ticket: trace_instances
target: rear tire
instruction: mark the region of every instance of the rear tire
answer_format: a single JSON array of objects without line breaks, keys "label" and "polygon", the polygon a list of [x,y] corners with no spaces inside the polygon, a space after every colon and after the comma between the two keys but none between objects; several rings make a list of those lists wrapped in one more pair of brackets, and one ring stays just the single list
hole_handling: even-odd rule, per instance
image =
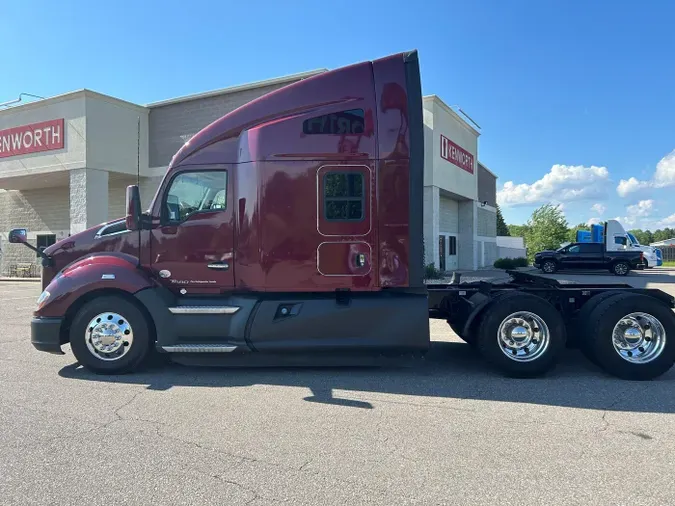
[{"label": "rear tire", "polygon": [[488,363],[506,375],[512,377],[536,377],[550,371],[557,363],[565,348],[566,336],[564,322],[559,312],[548,302],[536,296],[520,293],[507,293],[497,297],[484,311],[482,320],[478,329],[476,346]]},{"label": "rear tire", "polygon": [[447,322],[450,327],[455,334],[461,339],[468,344],[473,348],[477,347],[476,346],[476,340],[475,335],[470,332],[466,336],[462,334],[462,328],[457,326],[453,324],[448,320]]},{"label": "rear tire", "polygon": [[630,266],[627,262],[623,261],[618,261],[613,264],[611,270],[612,273],[619,276],[626,276],[630,271]]},{"label": "rear tire", "polygon": [[671,368],[675,359],[675,315],[669,307],[654,298],[645,295],[628,293],[615,297],[610,297],[598,304],[589,317],[588,347],[597,364],[608,373],[623,379],[634,380],[649,380],[659,377]]},{"label": "rear tire", "polygon": [[592,328],[589,324],[591,316],[596,307],[602,302],[612,297],[625,295],[625,292],[616,290],[612,291],[603,292],[594,296],[584,304],[578,313],[568,335],[568,345],[574,346],[578,346],[584,355],[592,362],[597,365],[597,362],[589,346],[590,334],[590,329]]},{"label": "rear tire", "polygon": [[115,295],[105,295],[87,302],[76,314],[70,327],[70,337],[71,349],[80,364],[96,374],[123,374],[138,370],[148,357],[152,342],[149,324],[141,310],[125,298]]}]

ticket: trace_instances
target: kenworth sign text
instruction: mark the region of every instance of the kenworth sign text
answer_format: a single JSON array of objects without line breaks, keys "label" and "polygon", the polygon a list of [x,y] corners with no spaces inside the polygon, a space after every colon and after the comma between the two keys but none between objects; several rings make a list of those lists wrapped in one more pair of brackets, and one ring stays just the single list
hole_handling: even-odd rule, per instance
[{"label": "kenworth sign text", "polygon": [[442,158],[454,164],[464,170],[472,174],[474,173],[474,156],[441,134],[440,137],[440,153]]},{"label": "kenworth sign text", "polygon": [[0,158],[45,151],[60,149],[64,148],[64,119],[56,119],[12,128],[0,131]]}]

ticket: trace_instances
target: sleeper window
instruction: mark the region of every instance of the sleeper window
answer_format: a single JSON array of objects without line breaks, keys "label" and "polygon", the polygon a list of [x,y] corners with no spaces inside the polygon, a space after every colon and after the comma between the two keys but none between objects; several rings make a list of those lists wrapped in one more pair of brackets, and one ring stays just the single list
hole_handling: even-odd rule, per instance
[{"label": "sleeper window", "polygon": [[303,122],[303,133],[309,135],[317,134],[330,135],[354,135],[363,134],[365,130],[364,112],[362,108],[327,114],[309,119]]},{"label": "sleeper window", "polygon": [[331,172],[324,175],[323,180],[324,210],[325,218],[330,221],[359,221],[364,219],[364,178],[362,174],[354,172]]}]

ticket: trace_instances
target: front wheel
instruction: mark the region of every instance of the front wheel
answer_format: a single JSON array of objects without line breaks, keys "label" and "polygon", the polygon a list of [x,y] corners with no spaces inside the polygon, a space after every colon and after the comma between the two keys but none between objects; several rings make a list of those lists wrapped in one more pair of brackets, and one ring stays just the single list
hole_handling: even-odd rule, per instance
[{"label": "front wheel", "polygon": [[71,348],[79,363],[93,372],[100,374],[120,374],[134,371],[141,367],[149,353],[152,342],[149,326],[145,316],[135,305],[124,298],[116,295],[100,296],[88,302],[76,313],[70,328],[70,338]]},{"label": "front wheel", "polygon": [[549,260],[543,262],[542,266],[542,270],[544,273],[551,274],[555,273],[558,269],[557,263],[553,261]]},{"label": "front wheel", "polygon": [[629,273],[630,269],[630,265],[627,262],[623,261],[619,261],[619,262],[614,263],[612,267],[612,272],[616,275],[621,276],[625,276]]},{"label": "front wheel", "polygon": [[558,361],[566,346],[566,334],[563,320],[559,312],[548,302],[536,296],[522,293],[510,293],[497,297],[486,309],[478,329],[477,347],[486,361],[506,375],[514,377],[533,377],[542,375],[552,369]]}]

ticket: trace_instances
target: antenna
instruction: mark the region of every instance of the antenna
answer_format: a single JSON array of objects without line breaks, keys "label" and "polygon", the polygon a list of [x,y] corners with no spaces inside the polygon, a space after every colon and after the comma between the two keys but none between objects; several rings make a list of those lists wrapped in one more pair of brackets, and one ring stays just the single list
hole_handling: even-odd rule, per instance
[{"label": "antenna", "polygon": [[137,129],[137,184],[140,188],[140,123],[140,116],[138,116]]}]

